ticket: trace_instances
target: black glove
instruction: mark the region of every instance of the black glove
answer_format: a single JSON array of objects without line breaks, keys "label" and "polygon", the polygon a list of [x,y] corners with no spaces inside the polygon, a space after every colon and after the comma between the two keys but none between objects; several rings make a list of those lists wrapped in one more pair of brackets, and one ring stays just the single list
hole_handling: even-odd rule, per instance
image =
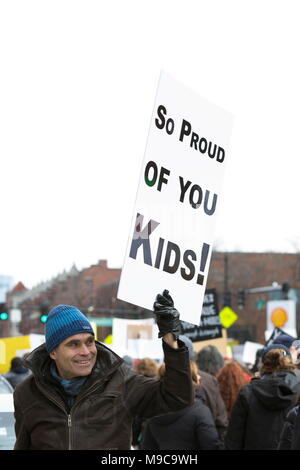
[{"label": "black glove", "polygon": [[159,330],[159,338],[163,336],[168,333],[172,333],[177,341],[179,335],[182,334],[182,327],[181,323],[179,319],[179,312],[174,307],[174,303],[172,298],[169,294],[169,290],[164,290],[163,295],[159,294],[157,295],[156,300],[153,307],[154,309],[154,313],[156,316],[156,320]]}]

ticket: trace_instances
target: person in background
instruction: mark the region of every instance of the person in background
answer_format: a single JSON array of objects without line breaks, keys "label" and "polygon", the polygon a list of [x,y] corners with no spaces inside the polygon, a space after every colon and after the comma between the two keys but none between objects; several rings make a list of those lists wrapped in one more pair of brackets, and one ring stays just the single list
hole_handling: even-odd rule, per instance
[{"label": "person in background", "polygon": [[[199,368],[199,364],[197,364],[199,374],[201,378],[201,386],[195,386],[195,394],[196,398],[201,399],[209,408],[212,414],[219,436],[222,441],[224,440],[228,425],[228,420],[226,408],[224,402],[220,393],[218,381],[215,376]],[[190,360],[197,360],[197,357],[203,357],[200,353],[196,354],[194,350],[192,341],[186,335],[180,335],[179,337],[185,344],[188,347]],[[218,363],[224,363],[223,358],[217,349],[217,355],[213,346],[212,349],[212,355],[216,355]],[[204,362],[200,361],[204,368],[206,367]],[[217,360],[212,360],[214,364]]]},{"label": "person in background", "polygon": [[208,345],[199,351],[196,357],[196,362],[199,370],[204,371],[214,376],[216,376],[225,363],[223,357],[219,351],[216,347],[212,345]]},{"label": "person in background", "polygon": [[[299,369],[300,371],[300,344],[297,344],[297,346],[294,346],[296,351],[295,352],[293,355],[293,361],[296,367],[297,373],[300,374]],[[298,340],[297,343],[300,343]]]},{"label": "person in background", "polygon": [[277,449],[280,450],[300,450],[300,412],[299,414],[300,406],[300,392],[298,392],[296,400],[296,404],[289,410],[285,419],[282,431],[280,436],[279,443]]},{"label": "person in background", "polygon": [[9,381],[9,382],[12,386],[15,389],[18,384],[20,383],[30,375],[30,371],[24,366],[24,362],[22,358],[18,357],[14,357],[11,361],[11,364],[10,371],[2,375]]},{"label": "person in background", "polygon": [[158,366],[157,362],[153,359],[149,358],[143,358],[137,363],[136,368],[135,367],[137,373],[146,377],[152,377],[154,378],[158,376]]},{"label": "person in background", "polygon": [[295,373],[295,366],[292,361],[289,350],[286,346],[279,344],[273,344],[265,348],[262,357],[262,366],[260,372],[260,378],[253,378],[250,383],[242,387],[232,410],[227,434],[225,440],[225,445],[228,450],[272,450],[277,448],[287,411],[295,402],[296,395],[300,387],[300,383],[298,378]]},{"label": "person in background", "polygon": [[[285,420],[283,429],[278,447],[279,450],[300,450],[300,391],[297,396],[296,404],[288,413]],[[293,362],[296,368],[296,373],[299,378],[300,370],[300,341],[293,338],[292,343],[289,336],[286,341],[289,346],[289,349],[292,356]],[[288,336],[286,335],[280,335],[283,336]]]},{"label": "person in background", "polygon": [[[209,408],[200,400],[196,399],[193,405],[182,410],[151,418],[146,421],[143,436],[141,449],[146,450],[218,450],[224,448],[222,441],[219,438],[217,430]],[[199,388],[200,382],[200,378],[196,363],[190,360],[191,373],[194,386]],[[165,373],[165,366],[163,363],[159,369],[159,376],[163,377]]]},{"label": "person in background", "polygon": [[219,385],[220,392],[224,402],[226,409],[228,417],[229,419],[231,414],[233,406],[235,402],[241,387],[245,385],[250,381],[246,379],[243,369],[236,361],[232,360],[227,362],[224,366],[218,373],[216,377],[218,381]]},{"label": "person in background", "polygon": [[[296,372],[300,367],[300,359],[299,355],[300,341],[290,335],[285,333],[281,333],[267,345],[276,344],[281,344],[288,348],[293,362],[296,366],[296,370],[295,372],[298,376],[300,373]],[[261,358],[264,348],[262,348],[257,350],[255,363],[250,371],[257,377],[259,376],[259,371],[261,367]]]},{"label": "person in background", "polygon": [[300,341],[299,341],[295,338],[289,335],[282,333],[275,338],[275,342],[281,344],[285,345],[289,350],[293,361],[293,363],[297,365],[296,369],[298,369],[299,359],[298,357],[299,353]]},{"label": "person in background", "polygon": [[262,360],[261,360],[264,350],[264,348],[259,348],[256,352],[255,360],[254,364],[251,369],[251,374],[255,377],[259,377],[259,372],[261,368],[262,364]]},{"label": "person in background", "polygon": [[159,293],[153,306],[160,337],[162,341],[166,365],[166,373],[163,379],[157,380],[141,376],[132,371],[116,353],[103,344],[95,341],[93,328],[83,313],[76,306],[58,305],[50,310],[45,325],[45,335],[46,343],[38,347],[27,358],[26,363],[33,373],[15,389],[14,395],[16,443],[14,450],[69,450],[130,449],[132,420],[137,415],[147,418],[183,408],[192,404],[194,397],[187,347],[178,339],[181,329],[180,316],[169,293],[166,289],[161,296]]}]

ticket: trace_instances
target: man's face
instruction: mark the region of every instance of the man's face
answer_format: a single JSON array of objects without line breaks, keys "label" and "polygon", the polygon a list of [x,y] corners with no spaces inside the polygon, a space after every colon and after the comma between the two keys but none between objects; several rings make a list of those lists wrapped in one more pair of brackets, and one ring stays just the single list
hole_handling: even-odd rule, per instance
[{"label": "man's face", "polygon": [[81,333],[67,338],[55,349],[50,353],[50,357],[55,361],[58,372],[61,378],[66,379],[73,379],[71,378],[86,376],[90,374],[95,364],[96,360],[97,352],[94,337],[91,333]]}]

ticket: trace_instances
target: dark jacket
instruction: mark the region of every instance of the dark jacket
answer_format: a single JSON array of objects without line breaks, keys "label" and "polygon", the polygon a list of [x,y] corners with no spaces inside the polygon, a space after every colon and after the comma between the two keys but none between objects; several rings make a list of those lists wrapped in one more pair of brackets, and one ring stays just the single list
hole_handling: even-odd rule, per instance
[{"label": "dark jacket", "polygon": [[93,370],[80,391],[72,408],[68,411],[63,390],[53,378],[50,372],[51,361],[44,344],[33,351],[27,359],[27,364],[34,374],[20,384],[14,392],[16,427],[16,439],[15,449],[46,450],[89,449],[130,449],[130,439],[132,419],[136,415],[148,417],[184,407],[193,403],[193,387],[190,374],[190,368],[187,348],[181,342],[179,350],[174,349],[163,342],[166,366],[166,374],[161,381],[144,377],[133,372],[120,357],[104,345],[97,342],[97,360]]},{"label": "dark jacket", "polygon": [[[225,434],[227,430],[228,422],[228,418],[226,408],[224,402],[220,393],[218,380],[210,374],[199,369],[199,373],[201,377],[201,387],[204,391],[206,398],[206,403],[209,408],[211,412],[218,432],[221,439],[224,440]],[[201,392],[201,389],[196,389],[196,397],[197,395],[197,391]]]},{"label": "dark jacket", "polygon": [[284,423],[278,446],[278,450],[289,450],[292,448],[296,449],[295,444],[295,435],[298,431],[295,428],[296,421],[299,414],[299,405],[296,405],[288,412]]},{"label": "dark jacket", "polygon": [[209,408],[198,399],[193,405],[178,411],[155,417],[148,420],[145,427],[142,445],[142,449],[149,450],[215,450],[222,449],[223,445],[219,437]]},{"label": "dark jacket", "polygon": [[[142,442],[146,424],[147,424],[148,420],[146,419],[138,417],[134,419],[132,431],[132,445],[137,449],[142,449]],[[208,406],[207,401],[206,395],[202,386],[196,386],[195,389],[195,399],[201,401],[204,405]]]},{"label": "dark jacket", "polygon": [[285,417],[289,409],[294,403],[296,393],[300,386],[297,376],[291,371],[281,371],[276,374],[267,374],[260,378],[253,378],[250,383],[241,388],[235,404],[233,408],[225,441],[226,448],[234,450],[241,449],[276,449],[278,445],[280,436],[283,426]]}]

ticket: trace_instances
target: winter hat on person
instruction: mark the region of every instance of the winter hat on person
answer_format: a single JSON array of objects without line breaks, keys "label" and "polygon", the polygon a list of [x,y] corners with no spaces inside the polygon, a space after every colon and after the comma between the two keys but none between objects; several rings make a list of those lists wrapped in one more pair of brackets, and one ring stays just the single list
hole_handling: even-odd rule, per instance
[{"label": "winter hat on person", "polygon": [[276,344],[282,344],[288,348],[290,348],[295,340],[297,339],[289,335],[281,333],[281,334],[276,337],[275,340]]},{"label": "winter hat on person", "polygon": [[285,346],[286,345],[280,344],[275,343],[268,346],[263,349],[262,356],[261,355],[262,361],[263,361],[266,354],[271,350],[276,349],[280,349],[285,351],[285,355],[291,356],[289,349]]},{"label": "winter hat on person", "polygon": [[58,305],[49,311],[45,327],[45,331],[46,347],[48,352],[51,353],[62,341],[71,336],[82,333],[89,333],[94,335],[93,328],[88,320],[80,310],[73,306],[65,305]]}]

